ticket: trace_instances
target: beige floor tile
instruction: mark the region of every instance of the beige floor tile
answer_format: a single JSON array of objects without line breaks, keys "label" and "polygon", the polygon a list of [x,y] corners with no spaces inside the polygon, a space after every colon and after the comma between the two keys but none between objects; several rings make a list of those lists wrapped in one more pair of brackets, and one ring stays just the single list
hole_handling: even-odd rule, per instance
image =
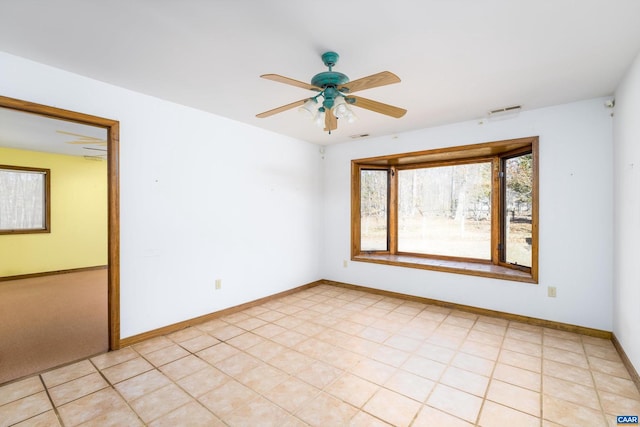
[{"label": "beige floor tile", "polygon": [[26,420],[35,416],[46,412],[53,409],[45,391],[42,391],[16,400],[15,400],[0,407],[0,426],[8,426]]},{"label": "beige floor tile", "polygon": [[264,361],[267,361],[289,349],[285,346],[265,339],[265,341],[249,348],[245,352],[249,354]]},{"label": "beige floor tile", "polygon": [[271,340],[287,347],[292,348],[308,338],[307,336],[298,332],[290,330],[287,330],[270,338]]},{"label": "beige floor tile", "polygon": [[[91,362],[100,370],[122,363],[135,358],[139,357],[139,354],[131,348],[129,347],[123,349],[107,353],[91,358]],[[168,346],[173,343],[164,337],[151,339],[149,342],[169,342]],[[141,348],[146,348],[146,346],[152,346],[148,342],[140,343]]]},{"label": "beige floor tile", "polygon": [[243,352],[242,352],[215,364],[216,368],[230,376],[237,377],[246,372],[258,366],[262,363],[259,359]]},{"label": "beige floor tile", "polygon": [[498,357],[501,348],[497,345],[491,344],[486,344],[475,341],[468,340],[464,342],[460,348],[460,351],[469,354],[495,361]]},{"label": "beige floor tile", "polygon": [[383,385],[393,374],[398,369],[394,367],[383,363],[368,359],[362,359],[351,371],[352,373],[362,378],[379,385]]},{"label": "beige floor tile", "polygon": [[247,331],[243,329],[234,325],[227,324],[208,332],[211,335],[221,341],[226,341]]},{"label": "beige floor tile", "polygon": [[90,374],[62,384],[49,388],[49,394],[55,406],[59,406],[109,386],[109,385],[99,373],[95,372]]},{"label": "beige floor tile", "polygon": [[363,409],[367,412],[395,426],[408,426],[412,421],[415,415],[421,407],[421,404],[412,399],[395,392],[385,389],[380,389],[365,405]]},{"label": "beige floor tile", "polygon": [[385,387],[419,402],[424,402],[436,383],[435,382],[412,373],[401,370],[399,370],[385,383]]},{"label": "beige floor tile", "polygon": [[143,427],[144,425],[136,413],[128,407],[121,407],[98,415],[98,416],[79,425],[79,427],[120,427],[124,426],[131,427]]},{"label": "beige floor tile", "polygon": [[506,334],[506,325],[492,323],[492,319],[486,317],[477,321],[472,328],[472,332],[477,331],[481,332],[488,333],[502,337]]},{"label": "beige floor tile", "polygon": [[60,427],[60,423],[58,418],[54,411],[51,410],[13,425],[13,427]]},{"label": "beige floor tile", "polygon": [[599,425],[616,426],[615,415],[640,413],[640,395],[611,341],[457,310],[327,285],[321,285],[160,337],[0,387],[0,426],[143,426],[216,426],[275,425],[279,427],[330,426],[402,426],[516,426],[565,427]]},{"label": "beige floor tile", "polygon": [[310,425],[315,427],[338,426],[348,426],[350,421],[356,414],[358,410],[352,406],[325,393],[320,393],[301,407],[295,415],[303,421]]},{"label": "beige floor tile", "polygon": [[281,333],[287,331],[284,327],[274,324],[270,323],[265,325],[264,325],[253,330],[254,333],[265,338],[270,338]]},{"label": "beige floor tile", "polygon": [[630,379],[630,376],[626,368],[623,363],[619,360],[617,361],[613,361],[596,357],[590,356],[588,358],[590,367],[592,371],[600,372],[626,379]]},{"label": "beige floor tile", "polygon": [[258,397],[223,417],[223,420],[229,425],[233,427],[257,426],[272,427],[282,427],[292,415],[273,403],[262,397]]},{"label": "beige floor tile", "polygon": [[198,397],[218,387],[232,378],[212,366],[210,366],[205,368],[178,380],[177,384],[194,397]]},{"label": "beige floor tile", "polygon": [[232,338],[226,341],[226,343],[231,345],[241,350],[245,350],[253,346],[265,341],[265,338],[261,337],[250,332],[247,332]]},{"label": "beige floor tile", "polygon": [[194,327],[188,327],[175,332],[171,333],[167,335],[167,337],[177,343],[181,343],[206,334],[201,330]]},{"label": "beige floor tile", "polygon": [[286,373],[265,363],[261,363],[256,367],[242,373],[237,377],[238,381],[260,394],[266,395],[269,391],[285,380],[290,376]]},{"label": "beige floor tile", "polygon": [[456,353],[456,351],[448,348],[443,347],[429,343],[424,343],[417,349],[415,353],[420,356],[446,364],[447,364],[452,360]]},{"label": "beige floor tile", "polygon": [[144,395],[130,403],[131,406],[144,422],[148,423],[192,401],[190,396],[174,384],[172,383],[161,388]]},{"label": "beige floor tile", "polygon": [[254,317],[249,317],[247,318],[235,323],[236,326],[246,330],[250,331],[259,327],[267,324],[268,322],[264,320]]},{"label": "beige floor tile", "polygon": [[391,425],[363,411],[359,411],[351,420],[348,427],[391,427]]},{"label": "beige floor tile", "polygon": [[144,358],[150,362],[155,366],[158,367],[174,361],[189,355],[189,352],[177,344],[172,343],[168,346],[158,350],[145,354]]},{"label": "beige floor tile", "polygon": [[543,409],[544,419],[548,420],[563,426],[598,427],[606,426],[607,424],[602,412],[556,398],[552,396],[543,395]]},{"label": "beige floor tile", "polygon": [[199,351],[207,348],[219,343],[219,340],[209,335],[202,335],[191,338],[185,341],[180,342],[180,346],[184,348],[190,352],[195,353]]},{"label": "beige floor tile", "polygon": [[157,419],[150,423],[149,422],[149,427],[174,427],[179,426],[200,427],[224,427],[225,424],[197,402],[191,402]]},{"label": "beige floor tile", "polygon": [[596,410],[600,410],[600,403],[598,399],[598,396],[594,388],[585,386],[572,382],[548,376],[543,376],[543,386],[544,394],[556,397],[556,398],[574,403],[580,405],[589,407]]},{"label": "beige floor tile", "polygon": [[344,372],[339,369],[320,361],[315,361],[295,374],[297,378],[310,384],[320,389],[324,388],[330,384],[339,376]]},{"label": "beige floor tile", "polygon": [[590,370],[562,363],[556,362],[552,360],[544,360],[543,365],[543,371],[544,375],[550,376],[590,387],[594,386],[593,385],[592,373]]},{"label": "beige floor tile", "polygon": [[290,350],[281,353],[270,360],[268,363],[290,374],[294,374],[304,369],[315,361],[315,360],[296,351]]},{"label": "beige floor tile", "polygon": [[265,397],[272,401],[281,407],[292,413],[298,410],[305,403],[315,397],[320,393],[320,390],[294,377],[290,377],[272,389],[270,391]]},{"label": "beige floor tile", "polygon": [[155,369],[151,364],[141,357],[136,357],[120,364],[112,366],[102,370],[102,373],[112,385],[150,370]]},{"label": "beige floor tile", "polygon": [[640,414],[640,399],[633,399],[607,392],[602,391],[598,393],[600,397],[604,411],[609,414],[622,415],[636,415]]},{"label": "beige floor tile", "polygon": [[513,366],[531,371],[538,373],[542,373],[542,358],[533,356],[509,350],[503,348],[498,359],[499,362]]},{"label": "beige floor tile", "polygon": [[522,353],[526,355],[537,357],[541,357],[542,353],[542,345],[538,343],[534,343],[513,338],[508,336],[508,331],[506,336],[503,342],[502,348],[516,352]]},{"label": "beige floor tile", "polygon": [[486,391],[489,381],[488,377],[458,368],[452,366],[447,369],[440,380],[441,383],[477,396],[483,397]]},{"label": "beige floor tile", "polygon": [[640,400],[640,392],[633,381],[599,372],[592,372],[595,381],[596,389],[599,391],[603,391],[620,395],[633,399]]},{"label": "beige floor tile", "polygon": [[422,343],[422,342],[416,339],[407,337],[407,336],[396,334],[387,339],[384,344],[387,346],[400,350],[407,353],[411,353],[418,349]]},{"label": "beige floor tile", "polygon": [[59,414],[66,427],[76,426],[91,420],[98,418],[111,416],[115,418],[114,414],[118,414],[118,418],[123,414],[132,412],[121,397],[117,393],[113,388],[107,388],[60,406],[58,409]]},{"label": "beige floor tile", "polygon": [[326,392],[348,403],[357,408],[361,408],[381,386],[375,384],[349,373],[347,373],[341,376],[328,387],[327,386]]},{"label": "beige floor tile", "polygon": [[44,386],[39,376],[34,376],[0,387],[0,406],[1,406],[24,397],[37,393],[44,390]]},{"label": "beige floor tile", "polygon": [[584,348],[581,341],[576,341],[568,340],[564,338],[554,336],[544,335],[544,346],[557,348],[581,354],[585,354]]},{"label": "beige floor tile", "polygon": [[452,359],[451,365],[459,368],[464,369],[477,374],[485,376],[490,376],[494,368],[495,362],[491,360],[486,359],[476,356],[468,354],[463,353],[459,353]]},{"label": "beige floor tile", "polygon": [[239,349],[230,345],[226,343],[222,342],[206,349],[201,351],[197,352],[197,356],[211,364],[215,364],[225,359],[236,355],[240,353]]},{"label": "beige floor tile", "polygon": [[163,387],[171,383],[171,381],[162,373],[154,369],[134,377],[121,382],[115,385],[116,390],[128,401],[132,401]]},{"label": "beige floor tile", "polygon": [[492,377],[502,381],[538,392],[540,391],[541,383],[541,374],[524,369],[501,363],[497,363],[494,370]]},{"label": "beige floor tile", "polygon": [[478,425],[482,427],[502,427],[506,426],[529,427],[539,427],[541,420],[536,417],[490,401],[486,401],[483,406],[479,420]]},{"label": "beige floor tile", "polygon": [[471,427],[474,425],[470,423],[452,415],[429,406],[424,406],[418,414],[411,427]]},{"label": "beige floor tile", "polygon": [[[145,355],[147,354],[175,344],[174,342],[165,336],[160,336],[142,342],[134,345],[133,349],[140,354]],[[117,362],[120,363],[126,360],[124,360]]]},{"label": "beige floor tile", "polygon": [[178,380],[196,372],[209,366],[207,363],[194,355],[190,355],[185,357],[164,365],[159,368],[164,374],[174,381]]},{"label": "beige floor tile", "polygon": [[427,401],[428,405],[472,423],[476,422],[482,403],[482,399],[473,395],[441,384],[437,385]]},{"label": "beige floor tile", "polygon": [[220,418],[224,418],[224,416],[245,405],[260,395],[235,380],[230,380],[215,389],[200,396],[198,400],[207,408]]},{"label": "beige floor tile", "polygon": [[552,360],[557,362],[566,364],[581,368],[588,369],[589,367],[586,356],[585,355],[565,350],[552,347],[545,346],[543,352],[543,360]]},{"label": "beige floor tile", "polygon": [[381,345],[375,350],[371,353],[369,357],[373,359],[381,362],[395,367],[399,367],[409,359],[410,353],[405,350],[399,349],[386,345]]},{"label": "beige floor tile", "polygon": [[490,384],[486,397],[487,399],[529,414],[539,418],[540,415],[540,393],[536,392],[497,380],[492,380]]},{"label": "beige floor tile", "polygon": [[404,370],[410,372],[428,379],[436,381],[440,378],[446,367],[446,365],[442,363],[419,356],[415,355],[409,358],[400,368]]},{"label": "beige floor tile", "polygon": [[87,359],[82,361],[46,372],[41,375],[45,385],[50,388],[63,383],[97,372],[94,366]]},{"label": "beige floor tile", "polygon": [[503,335],[498,335],[494,333],[481,331],[474,328],[468,333],[467,340],[481,343],[499,348],[502,344],[503,339]]}]

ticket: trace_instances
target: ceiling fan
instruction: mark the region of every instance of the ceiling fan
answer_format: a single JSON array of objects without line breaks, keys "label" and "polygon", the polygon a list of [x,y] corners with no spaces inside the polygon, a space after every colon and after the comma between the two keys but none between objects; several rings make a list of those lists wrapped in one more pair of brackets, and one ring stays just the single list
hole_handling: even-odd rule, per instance
[{"label": "ceiling fan", "polygon": [[323,63],[327,66],[329,70],[317,74],[311,79],[311,83],[306,83],[276,74],[264,74],[259,77],[318,92],[315,96],[297,101],[256,115],[260,119],[297,107],[303,113],[310,115],[317,125],[330,133],[337,128],[337,119],[344,119],[348,122],[355,120],[355,116],[349,106],[355,106],[397,118],[404,116],[407,110],[401,108],[353,95],[355,92],[400,82],[400,78],[389,71],[385,71],[352,81],[344,74],[332,70],[340,57],[336,52],[325,52],[322,56]]}]

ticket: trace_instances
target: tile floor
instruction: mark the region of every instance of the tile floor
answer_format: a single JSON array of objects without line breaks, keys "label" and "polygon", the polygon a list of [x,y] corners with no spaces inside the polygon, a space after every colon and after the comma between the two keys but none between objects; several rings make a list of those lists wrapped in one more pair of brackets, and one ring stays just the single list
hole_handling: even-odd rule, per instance
[{"label": "tile floor", "polygon": [[497,427],[616,426],[616,415],[640,415],[640,395],[610,341],[326,285],[322,285],[190,328],[37,375],[0,387],[0,426],[280,426],[473,426]]}]

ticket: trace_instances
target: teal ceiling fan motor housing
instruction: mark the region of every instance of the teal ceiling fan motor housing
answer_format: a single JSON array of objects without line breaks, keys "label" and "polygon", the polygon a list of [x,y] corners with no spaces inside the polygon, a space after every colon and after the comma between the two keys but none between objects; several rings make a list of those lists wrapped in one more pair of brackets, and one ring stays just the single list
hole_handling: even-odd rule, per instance
[{"label": "teal ceiling fan motor housing", "polygon": [[336,52],[326,52],[321,56],[324,63],[329,69],[329,71],[319,73],[314,76],[311,81],[311,84],[320,88],[333,87],[345,84],[349,82],[349,77],[342,73],[332,71],[333,66],[337,63],[339,56]]}]

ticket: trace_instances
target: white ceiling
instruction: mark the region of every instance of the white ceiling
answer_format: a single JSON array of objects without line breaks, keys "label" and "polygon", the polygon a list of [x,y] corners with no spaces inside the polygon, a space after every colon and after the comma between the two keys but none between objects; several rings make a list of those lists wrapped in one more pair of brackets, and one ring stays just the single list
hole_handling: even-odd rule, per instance
[{"label": "white ceiling", "polygon": [[[640,50],[640,0],[427,0],[380,2],[369,0],[327,0],[320,2],[285,0],[115,0],[107,1],[90,0],[0,0],[0,50],[143,93],[213,113],[296,138],[322,144],[345,141],[358,134],[383,135],[485,117],[489,110],[520,104],[525,110],[612,94],[627,68]],[[389,69],[402,79],[402,83],[363,91],[358,95],[408,109],[406,116],[396,119],[357,108],[359,119],[355,124],[341,123],[330,136],[299,115],[295,109],[268,118],[256,119],[255,114],[308,97],[313,92],[258,78],[260,74],[275,73],[307,82],[317,73],[326,70],[319,56],[329,49],[341,54],[335,70],[346,74],[353,80]]]}]

